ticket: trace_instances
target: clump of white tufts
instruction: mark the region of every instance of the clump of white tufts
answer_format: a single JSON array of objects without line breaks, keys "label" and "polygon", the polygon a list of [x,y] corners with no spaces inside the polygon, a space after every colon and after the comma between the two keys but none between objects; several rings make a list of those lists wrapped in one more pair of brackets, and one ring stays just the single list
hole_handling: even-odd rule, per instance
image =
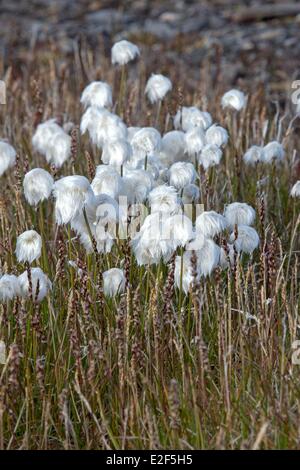
[{"label": "clump of white tufts", "polygon": [[189,156],[192,157],[199,154],[201,150],[205,147],[206,142],[205,138],[205,134],[204,130],[200,127],[195,127],[190,129],[186,132],[185,137],[186,150]]},{"label": "clump of white tufts", "polygon": [[243,157],[244,162],[249,165],[254,165],[260,162],[264,161],[264,149],[263,147],[254,145],[247,150]]},{"label": "clump of white tufts", "polygon": [[282,144],[276,141],[273,141],[264,146],[263,151],[263,161],[266,163],[271,163],[274,161],[279,162],[283,160],[285,155],[285,153]]},{"label": "clump of white tufts", "polygon": [[160,74],[152,74],[148,80],[146,85],[145,92],[147,95],[150,102],[153,103],[163,100],[165,96],[172,88],[172,84],[170,79]]},{"label": "clump of white tufts", "polygon": [[120,168],[123,164],[131,158],[132,154],[132,148],[130,144],[124,139],[118,139],[118,140],[106,142],[104,146],[101,159],[102,159],[103,163],[111,165],[114,167]]},{"label": "clump of white tufts", "polygon": [[124,65],[133,60],[140,55],[140,51],[138,47],[134,44],[126,40],[122,40],[114,44],[111,50],[111,58],[112,64]]},{"label": "clump of white tufts", "polygon": [[170,167],[169,172],[169,181],[170,185],[175,187],[177,189],[183,189],[185,186],[194,182],[197,176],[195,169],[193,164],[188,162],[176,162]]},{"label": "clump of white tufts", "polygon": [[110,85],[105,82],[99,81],[93,81],[83,90],[80,101],[84,105],[84,109],[90,106],[107,107],[112,107],[112,91]]},{"label": "clump of white tufts", "polygon": [[11,300],[20,295],[20,288],[19,284],[18,279],[15,275],[7,274],[2,275],[4,276],[0,276],[0,300],[1,302],[5,302]]},{"label": "clump of white tufts", "polygon": [[217,235],[223,231],[227,228],[227,223],[226,218],[214,211],[204,211],[197,217],[196,222],[196,231],[201,233],[205,237],[211,238]]},{"label": "clump of white tufts", "polygon": [[42,242],[41,236],[34,230],[28,230],[19,235],[17,239],[16,246],[16,250],[15,252],[19,263],[26,262],[31,263],[35,260],[39,258],[41,254]]},{"label": "clump of white tufts", "polygon": [[88,130],[92,143],[95,144],[98,148],[102,148],[107,141],[115,141],[119,139],[127,139],[127,129],[124,123],[117,115],[110,112],[107,109],[94,106],[89,106],[81,118],[80,128],[82,135]]},{"label": "clump of white tufts", "polygon": [[104,295],[108,297],[114,297],[118,294],[124,292],[125,288],[126,281],[124,273],[124,271],[118,268],[112,268],[102,273],[104,274],[103,275],[103,285]]},{"label": "clump of white tufts", "polygon": [[83,209],[89,198],[93,197],[94,195],[89,182],[84,176],[73,175],[64,177],[55,182],[53,192],[55,200],[55,211],[56,221],[58,225],[66,224],[73,220]]},{"label": "clump of white tufts", "polygon": [[15,165],[16,159],[16,152],[14,148],[9,144],[4,141],[0,141],[0,176],[2,176],[7,170]]},{"label": "clump of white tufts", "polygon": [[291,197],[295,198],[300,197],[300,180],[298,180],[293,186],[290,193]]},{"label": "clump of white tufts", "polygon": [[212,144],[207,144],[202,150],[198,158],[199,163],[200,163],[206,171],[209,167],[214,166],[219,164],[222,157],[222,151],[219,147],[219,146]]},{"label": "clump of white tufts", "polygon": [[[32,298],[39,303],[46,297],[48,293],[52,288],[52,284],[47,275],[39,268],[32,268],[31,271],[32,293]],[[18,277],[18,281],[20,286],[21,295],[26,298],[30,296],[30,291],[28,275],[27,270]]]},{"label": "clump of white tufts", "polygon": [[235,244],[234,245],[237,252],[244,252],[250,254],[252,254],[254,250],[258,247],[260,241],[259,236],[255,229],[246,225],[238,225],[237,239],[235,233],[233,232],[230,237],[230,241]]},{"label": "clump of white tufts", "polygon": [[224,216],[230,228],[234,228],[236,224],[237,225],[252,225],[254,222],[256,216],[256,212],[249,204],[236,202],[230,204],[226,206],[224,212]]},{"label": "clump of white tufts", "polygon": [[91,187],[95,195],[106,194],[114,198],[118,197],[121,191],[122,185],[122,179],[120,175],[116,169],[108,165],[99,165],[96,169],[96,173],[94,178],[91,184]]},{"label": "clump of white tufts", "polygon": [[233,89],[224,94],[221,100],[221,104],[223,108],[229,108],[233,109],[237,111],[241,111],[246,105],[247,99],[244,93],[239,90]]},{"label": "clump of white tufts", "polygon": [[225,146],[227,143],[229,138],[227,130],[222,127],[215,124],[213,125],[207,129],[205,135],[206,143],[212,145],[216,145],[219,147]]},{"label": "clump of white tufts", "polygon": [[54,164],[58,168],[60,168],[70,156],[71,152],[71,138],[55,121],[55,119],[51,119],[38,125],[36,130],[32,138],[32,143],[35,150],[36,150],[44,156],[49,164]]},{"label": "clump of white tufts", "polygon": [[197,107],[191,106],[193,107],[182,107],[182,109],[178,110],[174,118],[174,125],[175,129],[181,129],[185,132],[194,127],[201,127],[204,131],[211,126],[212,122],[212,117],[208,112],[200,111]]},{"label": "clump of white tufts", "polygon": [[27,201],[30,205],[35,206],[40,202],[49,198],[51,194],[53,188],[54,182],[53,177],[45,170],[40,168],[36,168],[26,173],[23,182],[23,188],[25,197]]}]

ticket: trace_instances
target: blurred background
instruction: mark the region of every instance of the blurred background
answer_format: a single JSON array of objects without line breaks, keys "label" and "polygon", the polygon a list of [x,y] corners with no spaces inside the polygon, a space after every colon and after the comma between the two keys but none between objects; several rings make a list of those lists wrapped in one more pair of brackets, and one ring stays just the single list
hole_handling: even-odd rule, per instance
[{"label": "blurred background", "polygon": [[209,87],[214,80],[221,80],[225,88],[229,86],[245,86],[256,89],[261,83],[269,95],[281,101],[290,92],[291,82],[299,76],[300,64],[300,2],[272,1],[240,1],[212,0],[206,1],[184,0],[136,0],[126,1],[102,0],[2,0],[0,10],[0,68],[1,76],[10,66],[13,76],[22,76],[22,64],[37,58],[41,59],[52,50],[63,60],[73,61],[81,47],[92,50],[95,55],[104,55],[109,58],[112,43],[121,38],[130,39],[146,50],[151,46],[151,54],[144,54],[143,59],[148,62],[146,66],[155,71],[162,71],[172,65],[176,70],[179,78],[189,88],[194,89],[201,79]]}]

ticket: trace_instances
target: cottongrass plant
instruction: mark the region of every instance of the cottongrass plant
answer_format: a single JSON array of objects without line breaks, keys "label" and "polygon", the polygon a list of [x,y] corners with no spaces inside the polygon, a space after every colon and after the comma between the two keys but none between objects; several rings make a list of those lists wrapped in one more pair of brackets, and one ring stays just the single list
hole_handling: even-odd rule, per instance
[{"label": "cottongrass plant", "polygon": [[[21,82],[11,74],[8,90],[14,90],[5,107],[5,124],[0,147],[0,349],[0,447],[4,449],[263,449],[299,448],[299,388],[296,343],[299,333],[299,178],[297,167],[298,142],[293,133],[295,119],[286,108],[275,112],[260,90],[227,90],[220,84],[210,88],[201,81],[191,89],[179,70],[160,57],[161,70],[154,77],[144,63],[148,51],[123,39],[112,47],[112,67],[99,49],[86,53],[80,62],[63,62],[54,52],[23,65]],[[38,76],[30,80],[29,72],[35,69]],[[212,66],[202,76],[209,77]]]}]

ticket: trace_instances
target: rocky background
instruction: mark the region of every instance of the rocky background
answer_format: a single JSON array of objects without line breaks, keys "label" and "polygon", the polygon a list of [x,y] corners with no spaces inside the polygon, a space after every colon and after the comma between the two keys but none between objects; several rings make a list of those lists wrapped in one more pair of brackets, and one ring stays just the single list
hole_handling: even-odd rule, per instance
[{"label": "rocky background", "polygon": [[238,1],[214,0],[210,1],[176,0],[153,1],[145,0],[119,1],[109,0],[1,0],[0,7],[1,75],[9,65],[22,70],[22,60],[27,59],[36,52],[49,49],[49,43],[66,56],[71,56],[78,44],[84,42],[95,51],[101,43],[101,52],[109,56],[111,44],[121,38],[130,38],[146,48],[151,47],[151,53],[148,60],[152,60],[158,71],[161,58],[168,63],[186,73],[187,82],[196,82],[199,78],[199,71],[204,61],[209,61],[226,86],[243,84],[247,80],[247,87],[255,88],[262,83],[268,92],[277,99],[284,99],[290,91],[292,81],[299,76],[300,66],[300,2],[272,1]]}]

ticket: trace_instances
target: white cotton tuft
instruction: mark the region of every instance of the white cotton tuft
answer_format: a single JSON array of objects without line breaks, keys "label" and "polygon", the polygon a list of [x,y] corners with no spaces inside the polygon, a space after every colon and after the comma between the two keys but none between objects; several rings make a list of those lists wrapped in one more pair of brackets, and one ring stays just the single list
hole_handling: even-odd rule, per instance
[{"label": "white cotton tuft", "polygon": [[148,79],[145,90],[145,94],[147,94],[148,98],[151,103],[154,103],[163,99],[168,92],[172,89],[172,84],[169,78],[166,77],[160,74],[152,74],[150,78]]},{"label": "white cotton tuft", "polygon": [[197,261],[198,271],[200,276],[209,276],[211,273],[218,265],[220,257],[220,249],[218,245],[214,241],[210,239],[205,239],[201,248],[197,252]]},{"label": "white cotton tuft", "polygon": [[239,225],[237,229],[237,238],[235,239],[236,234],[233,232],[230,237],[230,242],[234,243],[235,248],[237,252],[244,252],[250,254],[252,254],[254,250],[258,247],[260,241],[259,236],[255,229],[246,225]]},{"label": "white cotton tuft", "polygon": [[186,216],[182,214],[174,214],[162,220],[163,226],[163,232],[164,240],[168,240],[174,251],[179,247],[183,247],[192,239],[194,235],[193,230],[193,225],[191,220]]},{"label": "white cotton tuft", "polygon": [[5,302],[11,300],[20,295],[20,288],[19,284],[18,279],[15,275],[5,274],[2,276],[0,276],[0,302]]},{"label": "white cotton tuft", "polygon": [[185,137],[186,150],[189,156],[192,157],[199,154],[200,152],[204,147],[206,143],[204,130],[200,127],[193,127],[186,132]]},{"label": "white cotton tuft", "polygon": [[9,144],[4,141],[0,141],[0,176],[2,176],[7,170],[15,165],[16,159],[16,152],[14,148]]},{"label": "white cotton tuft", "polygon": [[32,138],[32,143],[35,150],[36,150],[44,156],[49,164],[54,164],[58,169],[67,161],[71,154],[71,138],[55,121],[55,119],[51,119],[38,125],[35,133]]},{"label": "white cotton tuft", "polygon": [[249,204],[236,202],[230,204],[226,206],[224,212],[224,216],[230,228],[234,228],[236,224],[237,225],[252,225],[254,221],[256,216],[256,212]]},{"label": "white cotton tuft", "polygon": [[145,127],[137,131],[131,140],[131,144],[134,154],[138,154],[139,158],[143,158],[149,155],[157,154],[161,148],[161,136],[159,132],[155,128],[149,127]]},{"label": "white cotton tuft", "polygon": [[176,189],[173,187],[165,185],[161,185],[156,187],[149,193],[148,198],[151,210],[151,213],[159,212],[163,212],[171,215],[178,212],[180,207],[180,204]]},{"label": "white cotton tuft", "polygon": [[73,220],[83,209],[89,198],[93,197],[94,195],[89,182],[84,176],[73,175],[64,177],[55,182],[53,190],[53,194],[55,199],[55,211],[56,221],[58,225],[66,224]]},{"label": "white cotton tuft", "polygon": [[300,197],[300,180],[298,180],[293,186],[290,192],[291,197],[295,198]]},{"label": "white cotton tuft", "polygon": [[147,197],[153,186],[153,179],[151,174],[144,170],[128,170],[122,180],[123,186],[121,195],[127,197],[128,204],[141,203],[145,201]]},{"label": "white cotton tuft", "polygon": [[263,147],[254,145],[247,150],[243,157],[244,162],[249,165],[254,165],[264,160],[264,149]]},{"label": "white cotton tuft", "polygon": [[182,109],[178,110],[174,118],[174,125],[175,129],[181,129],[185,132],[194,127],[201,127],[204,131],[211,126],[212,122],[212,117],[208,112],[200,111],[197,107],[191,106],[193,107],[182,107]]},{"label": "white cotton tuft", "polygon": [[110,86],[106,82],[98,81],[92,81],[83,91],[81,97],[81,102],[84,106],[86,108],[90,106],[107,107],[112,107],[112,91]]},{"label": "white cotton tuft", "polygon": [[229,138],[227,130],[222,127],[215,124],[213,125],[207,129],[205,135],[206,143],[210,145],[216,145],[219,147],[225,146],[227,143]]},{"label": "white cotton tuft", "polygon": [[124,139],[118,139],[118,140],[106,142],[103,148],[102,156],[101,158],[103,163],[111,165],[115,167],[119,168],[132,157],[132,148],[130,144]]},{"label": "white cotton tuft", "polygon": [[273,141],[264,146],[263,151],[263,161],[266,163],[270,163],[273,161],[277,161],[279,162],[283,160],[285,155],[285,152],[283,148],[282,144],[276,141]]},{"label": "white cotton tuft", "polygon": [[[47,275],[39,268],[31,268],[32,294],[32,298],[38,302],[41,302],[52,288],[52,284]],[[24,298],[29,297],[30,293],[28,274],[25,270],[18,278],[21,294]]]},{"label": "white cotton tuft", "polygon": [[175,263],[175,269],[174,276],[175,284],[179,290],[182,285],[183,291],[187,294],[191,288],[193,281],[199,280],[197,275],[195,280],[193,276],[193,271],[191,261],[191,253],[185,252],[182,257],[180,256],[176,256]]},{"label": "white cotton tuft", "polygon": [[184,188],[185,186],[194,182],[197,176],[197,174],[193,164],[188,162],[176,162],[170,167],[169,172],[169,184],[179,190]]},{"label": "white cotton tuft", "polygon": [[237,111],[239,111],[243,109],[246,105],[247,99],[244,93],[238,90],[234,89],[232,89],[224,94],[221,100],[221,104],[223,108],[231,108]]},{"label": "white cotton tuft", "polygon": [[120,175],[116,169],[108,165],[99,165],[96,169],[96,173],[91,185],[93,191],[96,196],[100,194],[107,194],[113,198],[117,198],[121,191],[122,185],[122,179]]},{"label": "white cotton tuft", "polygon": [[179,161],[183,161],[187,160],[187,153],[185,156],[186,145],[185,140],[185,136],[184,132],[175,130],[176,131],[171,131],[166,133],[162,138],[161,143],[161,150],[159,156],[161,163],[166,166],[169,166],[175,162]]},{"label": "white cotton tuft", "polygon": [[204,237],[212,238],[217,235],[223,231],[227,228],[227,223],[226,218],[214,211],[204,211],[197,217],[196,222],[196,231],[201,233]]},{"label": "white cotton tuft", "polygon": [[126,40],[122,40],[114,44],[111,50],[111,58],[112,64],[124,65],[133,60],[140,55],[140,51],[138,47],[134,44]]},{"label": "white cotton tuft", "polygon": [[41,256],[42,242],[41,236],[34,230],[28,230],[19,235],[17,239],[16,246],[16,250],[15,252],[19,263],[26,262],[31,263],[37,259]]},{"label": "white cotton tuft", "polygon": [[23,188],[25,197],[27,201],[30,205],[35,206],[40,202],[49,198],[51,194],[53,188],[54,182],[53,177],[45,170],[40,168],[36,168],[26,173],[23,182]]},{"label": "white cotton tuft", "polygon": [[89,106],[81,118],[80,128],[82,135],[88,130],[92,143],[94,144],[99,148],[103,148],[104,144],[109,141],[115,141],[119,139],[127,139],[127,128],[121,119],[116,115],[108,111],[107,109],[94,106]]},{"label": "white cotton tuft", "polygon": [[217,145],[211,144],[207,144],[202,150],[198,158],[199,163],[200,163],[206,171],[209,167],[214,166],[219,164],[222,157],[222,151]]},{"label": "white cotton tuft", "polygon": [[123,270],[118,268],[111,268],[103,273],[103,285],[104,295],[108,297],[114,297],[118,294],[123,293],[125,289],[126,280]]}]

